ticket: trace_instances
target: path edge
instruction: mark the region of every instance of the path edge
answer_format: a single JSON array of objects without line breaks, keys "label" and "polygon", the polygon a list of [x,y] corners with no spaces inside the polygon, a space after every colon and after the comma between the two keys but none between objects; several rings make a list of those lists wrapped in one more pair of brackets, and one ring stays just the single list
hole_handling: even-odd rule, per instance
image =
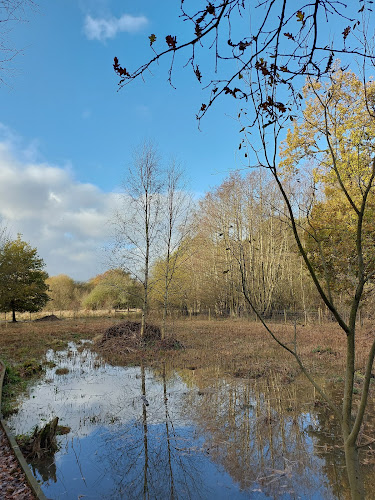
[{"label": "path edge", "polygon": [[7,425],[5,421],[1,412],[2,394],[3,384],[6,368],[4,364],[0,358],[0,365],[2,369],[0,373],[0,422],[3,429],[6,435],[10,445],[19,463],[19,464],[25,475],[28,483],[34,494],[38,500],[48,500],[44,494],[39,484],[32,473],[30,468],[25,459],[15,439]]}]

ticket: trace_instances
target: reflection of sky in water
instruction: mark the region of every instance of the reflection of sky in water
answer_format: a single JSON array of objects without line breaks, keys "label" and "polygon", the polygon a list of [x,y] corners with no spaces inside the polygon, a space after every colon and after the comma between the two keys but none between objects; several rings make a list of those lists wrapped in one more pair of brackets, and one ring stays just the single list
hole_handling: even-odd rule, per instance
[{"label": "reflection of sky in water", "polygon": [[[47,360],[56,363],[56,367],[47,369],[46,374],[42,381],[30,389],[30,398],[24,401],[20,407],[18,414],[9,418],[9,425],[15,430],[16,434],[22,434],[50,419],[55,416],[59,416],[60,424],[70,426],[76,437],[89,435],[101,422],[105,424],[119,422],[123,423],[141,418],[143,404],[141,390],[141,371],[139,367],[115,367],[101,362],[95,353],[85,349],[82,353],[78,353],[74,345],[70,345],[69,352],[60,351],[55,354],[50,350],[47,354]],[[163,414],[164,403],[160,395],[161,384],[156,382],[150,372],[146,369],[147,399],[149,403],[148,412],[149,423],[156,423],[165,418]],[[176,376],[172,387],[168,383],[168,398],[172,407],[178,408],[177,400],[186,387]],[[181,424],[182,413],[173,411],[173,417],[177,425]],[[69,373],[62,375],[56,375],[56,368],[69,368]]]},{"label": "reflection of sky in water", "polygon": [[[256,398],[249,390],[249,382],[236,381],[236,387],[223,378],[213,378],[212,383],[201,392],[190,380],[189,389],[178,374],[164,378],[162,371],[156,373],[136,367],[114,367],[106,364],[86,348],[81,354],[72,343],[68,350],[56,353],[48,352],[47,359],[56,363],[56,367],[48,368],[42,380],[30,389],[29,398],[25,398],[17,414],[9,418],[9,424],[15,434],[29,433],[36,425],[41,425],[55,416],[59,417],[61,425],[68,425],[72,431],[67,435],[58,437],[60,448],[53,461],[35,465],[34,472],[47,496],[54,499],[72,499],[81,496],[88,499],[179,498],[204,499],[333,498],[321,469],[324,460],[313,457],[314,441],[306,430],[317,425],[310,413],[299,413],[297,423],[276,413],[274,407],[268,416],[275,420],[272,430],[265,423],[266,406],[264,396]],[[256,431],[259,427],[264,434],[263,442],[259,444]],[[66,375],[56,375],[56,368],[69,368]],[[143,381],[146,394],[141,393]]]}]

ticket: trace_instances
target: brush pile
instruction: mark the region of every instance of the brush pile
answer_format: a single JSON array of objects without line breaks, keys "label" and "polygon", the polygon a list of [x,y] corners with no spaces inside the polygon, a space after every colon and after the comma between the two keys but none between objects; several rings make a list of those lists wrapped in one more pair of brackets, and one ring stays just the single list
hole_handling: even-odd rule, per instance
[{"label": "brush pile", "polygon": [[[141,339],[140,334],[141,326],[140,322],[125,321],[116,325],[112,326],[105,331],[102,339],[102,343],[111,338],[117,337],[133,339]],[[148,342],[162,339],[161,338],[161,331],[157,326],[146,324],[143,338],[144,342]]]},{"label": "brush pile", "polygon": [[36,322],[55,321],[60,321],[60,320],[56,315],[52,314],[50,315],[44,316],[40,318],[33,320]]},{"label": "brush pile", "polygon": [[179,349],[183,347],[177,340],[170,337],[162,339],[160,328],[151,324],[146,324],[143,337],[140,336],[141,328],[141,322],[126,321],[112,326],[105,331],[102,338],[99,342],[98,346],[101,351],[111,352],[116,351],[119,353],[128,353],[135,352],[142,349],[149,348],[157,350],[175,349]]}]

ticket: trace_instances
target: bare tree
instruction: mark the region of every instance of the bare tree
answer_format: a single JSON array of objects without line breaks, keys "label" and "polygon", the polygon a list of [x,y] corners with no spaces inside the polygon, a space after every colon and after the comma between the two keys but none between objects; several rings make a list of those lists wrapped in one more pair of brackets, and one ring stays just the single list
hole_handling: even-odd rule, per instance
[{"label": "bare tree", "polygon": [[[211,276],[208,286],[211,290],[216,280],[220,281],[218,293],[215,297],[215,310],[235,316],[248,307],[243,299],[240,268],[243,257],[246,261],[246,282],[257,309],[267,317],[275,308],[287,308],[301,304],[298,293],[293,296],[293,291],[301,289],[296,271],[300,269],[300,259],[293,249],[293,235],[285,220],[283,201],[269,174],[264,170],[257,170],[244,175],[239,172],[232,173],[219,187],[208,193],[200,205],[200,210],[196,217],[196,225],[200,232],[213,242],[216,252],[212,259],[204,262]],[[204,295],[208,295],[207,287]],[[216,265],[219,272],[215,272]]]},{"label": "bare tree", "polygon": [[162,338],[165,338],[166,330],[166,321],[169,303],[169,297],[170,287],[177,269],[186,252],[187,246],[183,244],[187,237],[190,231],[189,221],[192,202],[191,196],[189,195],[183,182],[183,173],[174,160],[172,161],[167,171],[166,178],[165,192],[163,196],[162,218],[163,218],[161,238],[165,254],[162,264],[164,286],[163,299],[162,334]]},{"label": "bare tree", "polygon": [[160,197],[163,180],[163,175],[160,165],[159,157],[156,149],[150,142],[146,142],[134,152],[132,166],[129,170],[124,185],[124,191],[121,210],[116,213],[114,219],[115,241],[114,253],[118,264],[142,284],[143,293],[142,304],[141,336],[144,335],[146,322],[149,309],[150,279],[150,269],[155,256],[160,230]]},{"label": "bare tree", "polygon": [[[114,69],[120,78],[119,83],[120,88],[139,77],[144,78],[158,61],[169,57],[171,62],[168,77],[169,82],[173,86],[173,69],[176,56],[185,54],[186,63],[204,89],[206,97],[197,114],[198,118],[202,118],[218,99],[225,96],[243,101],[245,106],[255,95],[258,104],[254,112],[268,117],[268,122],[293,117],[293,103],[298,105],[302,97],[299,91],[300,77],[310,76],[321,79],[331,71],[334,58],[340,55],[351,56],[361,56],[370,62],[375,60],[369,48],[371,40],[365,31],[373,22],[370,2],[359,0],[351,1],[351,11],[345,3],[338,0],[314,0],[307,2],[300,0],[267,0],[255,2],[247,0],[218,0],[202,1],[193,5],[181,0],[181,20],[191,27],[191,32],[182,40],[175,35],[160,36],[154,32],[146,39],[153,51],[150,59],[134,70],[121,65],[118,58],[114,57]],[[210,75],[211,65],[198,59],[203,49],[209,49],[214,61],[215,76]],[[261,91],[258,81],[267,82],[268,92]],[[250,86],[246,84],[244,76],[250,72],[253,77]],[[327,29],[333,34],[327,42]],[[250,122],[255,123],[251,117]]]},{"label": "bare tree", "polygon": [[10,62],[23,50],[12,46],[11,41],[11,32],[17,24],[24,21],[26,17],[26,10],[31,7],[35,7],[33,0],[0,0],[0,82],[4,82],[3,74],[7,71],[11,70]]}]

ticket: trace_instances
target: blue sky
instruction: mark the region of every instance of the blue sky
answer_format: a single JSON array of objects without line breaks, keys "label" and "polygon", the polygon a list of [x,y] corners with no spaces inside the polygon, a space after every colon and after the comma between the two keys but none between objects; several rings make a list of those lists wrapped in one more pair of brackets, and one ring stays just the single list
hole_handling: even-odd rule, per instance
[{"label": "blue sky", "polygon": [[[111,235],[108,222],[118,202],[118,196],[127,167],[131,164],[132,149],[146,139],[151,139],[165,158],[173,156],[183,165],[190,188],[198,198],[211,188],[220,184],[230,171],[243,166],[238,146],[240,125],[235,120],[240,104],[230,98],[225,99],[206,115],[199,131],[195,116],[204,99],[201,86],[190,69],[183,68],[187,56],[176,58],[173,76],[174,89],[167,83],[169,60],[162,60],[143,81],[139,79],[118,92],[118,79],[112,68],[114,56],[118,56],[122,65],[133,70],[152,55],[148,40],[150,34],[155,33],[162,44],[167,34],[176,35],[178,40],[183,39],[187,25],[178,20],[180,1],[174,0],[133,2],[129,0],[39,0],[37,8],[24,12],[25,22],[16,24],[9,34],[9,45],[23,50],[2,73],[4,82],[0,87],[1,104],[0,127],[0,215],[14,237],[19,232],[34,246],[45,261],[50,275],[65,273],[76,279],[85,280],[106,269],[109,262],[102,250]],[[202,69],[209,59],[200,58]]]},{"label": "blue sky", "polygon": [[[0,166],[0,214],[6,222],[13,236],[18,232],[37,249],[45,261],[50,274],[66,273],[77,279],[86,280],[106,268],[106,259],[101,249],[109,235],[107,223],[116,202],[116,193],[120,190],[126,168],[131,164],[132,149],[146,139],[151,139],[166,159],[171,156],[177,158],[185,169],[190,188],[198,198],[210,188],[220,183],[230,170],[240,166],[236,158],[239,127],[228,114],[237,108],[221,106],[205,119],[199,131],[195,115],[202,101],[200,85],[190,71],[182,71],[185,59],[179,60],[175,66],[174,89],[167,82],[167,61],[161,63],[145,81],[135,81],[118,93],[117,87],[118,79],[113,70],[113,57],[118,56],[121,62],[134,68],[151,55],[148,39],[149,34],[158,33],[164,38],[176,23],[179,3],[175,0],[163,0],[163,9],[153,0],[141,2],[110,0],[56,0],[39,2],[36,9],[25,12],[27,22],[16,24],[10,35],[11,44],[22,51],[3,75],[5,82],[0,88],[1,99],[0,132],[1,151]],[[180,37],[183,33],[176,30],[173,34]],[[180,30],[186,26],[180,22]]]},{"label": "blue sky", "polygon": [[[232,126],[230,118],[222,120],[220,110],[206,119],[199,132],[195,118],[201,99],[199,84],[189,71],[179,71],[185,60],[177,61],[175,75],[176,91],[167,82],[167,64],[163,62],[144,83],[140,79],[117,93],[117,79],[112,67],[114,55],[133,68],[152,54],[148,42],[149,33],[167,33],[169,25],[175,26],[179,3],[175,0],[163,0],[163,10],[159,2],[101,1],[55,0],[40,2],[37,12],[28,15],[29,23],[17,26],[16,46],[25,48],[23,54],[13,62],[19,73],[8,80],[10,88],[1,88],[3,100],[1,121],[28,142],[35,142],[40,160],[59,165],[70,164],[78,181],[94,183],[105,191],[116,189],[121,182],[122,170],[131,160],[130,150],[145,138],[151,138],[163,154],[177,156],[186,167],[193,191],[202,192],[222,179],[222,173],[233,167],[235,159],[234,153],[238,142],[237,128]],[[111,34],[99,29],[101,19],[112,25],[112,38],[104,37]],[[128,16],[127,30],[116,32],[121,16]]]}]

